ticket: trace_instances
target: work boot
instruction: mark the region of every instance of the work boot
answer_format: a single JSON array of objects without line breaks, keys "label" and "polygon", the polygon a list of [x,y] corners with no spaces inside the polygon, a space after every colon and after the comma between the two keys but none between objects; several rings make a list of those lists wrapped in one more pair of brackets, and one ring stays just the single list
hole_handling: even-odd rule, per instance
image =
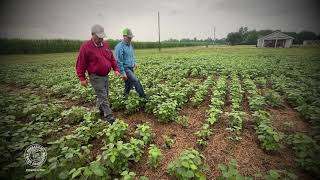
[{"label": "work boot", "polygon": [[115,121],[115,119],[111,114],[109,115],[104,117],[104,119],[112,125]]},{"label": "work boot", "polygon": [[99,113],[101,117],[104,117],[104,112],[99,106]]},{"label": "work boot", "polygon": [[143,102],[148,102],[149,101],[149,97],[147,96],[141,96],[142,99],[143,97]]},{"label": "work boot", "polygon": [[125,101],[126,100],[127,100],[129,95],[130,94],[124,94],[123,96]]}]

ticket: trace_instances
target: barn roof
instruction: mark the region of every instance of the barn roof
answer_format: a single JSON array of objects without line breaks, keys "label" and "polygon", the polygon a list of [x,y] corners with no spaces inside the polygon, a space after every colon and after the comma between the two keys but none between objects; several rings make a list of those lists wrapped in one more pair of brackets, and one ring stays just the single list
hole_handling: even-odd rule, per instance
[{"label": "barn roof", "polygon": [[276,31],[272,33],[263,37],[259,38],[258,40],[262,39],[266,40],[279,39],[294,39],[294,38],[279,31]]}]

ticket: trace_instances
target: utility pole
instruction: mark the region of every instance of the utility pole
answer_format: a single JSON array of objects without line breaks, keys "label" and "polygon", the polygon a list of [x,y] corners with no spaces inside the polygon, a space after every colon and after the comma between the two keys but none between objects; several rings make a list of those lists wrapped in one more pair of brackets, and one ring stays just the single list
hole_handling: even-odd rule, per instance
[{"label": "utility pole", "polygon": [[158,10],[158,37],[159,49],[159,53],[161,51],[161,47],[160,36],[160,14]]},{"label": "utility pole", "polygon": [[213,45],[215,45],[215,38],[216,40],[215,35],[216,29],[214,25],[214,34],[213,41]]}]

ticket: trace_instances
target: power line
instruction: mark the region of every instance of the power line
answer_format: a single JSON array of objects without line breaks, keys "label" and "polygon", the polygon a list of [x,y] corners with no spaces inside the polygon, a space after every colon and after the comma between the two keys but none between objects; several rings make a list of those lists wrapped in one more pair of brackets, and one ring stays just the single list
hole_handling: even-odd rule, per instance
[{"label": "power line", "polygon": [[159,51],[161,51],[161,47],[160,36],[160,14],[158,10],[158,37],[159,47]]}]

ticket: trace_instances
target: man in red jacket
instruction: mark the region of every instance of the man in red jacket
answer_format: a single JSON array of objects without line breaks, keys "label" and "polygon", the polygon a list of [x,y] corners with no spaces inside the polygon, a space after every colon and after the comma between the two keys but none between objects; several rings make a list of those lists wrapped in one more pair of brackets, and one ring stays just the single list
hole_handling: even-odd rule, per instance
[{"label": "man in red jacket", "polygon": [[113,116],[109,105],[108,96],[108,75],[112,68],[116,77],[120,76],[119,69],[116,61],[111,51],[107,42],[102,40],[105,37],[104,28],[100,25],[96,25],[98,24],[92,26],[91,30],[92,38],[81,45],[78,57],[76,63],[76,72],[80,80],[80,84],[85,87],[89,86],[85,74],[87,70],[90,81],[90,83],[94,89],[97,96],[97,106],[99,109],[101,114],[108,122],[112,124],[115,120]]}]

